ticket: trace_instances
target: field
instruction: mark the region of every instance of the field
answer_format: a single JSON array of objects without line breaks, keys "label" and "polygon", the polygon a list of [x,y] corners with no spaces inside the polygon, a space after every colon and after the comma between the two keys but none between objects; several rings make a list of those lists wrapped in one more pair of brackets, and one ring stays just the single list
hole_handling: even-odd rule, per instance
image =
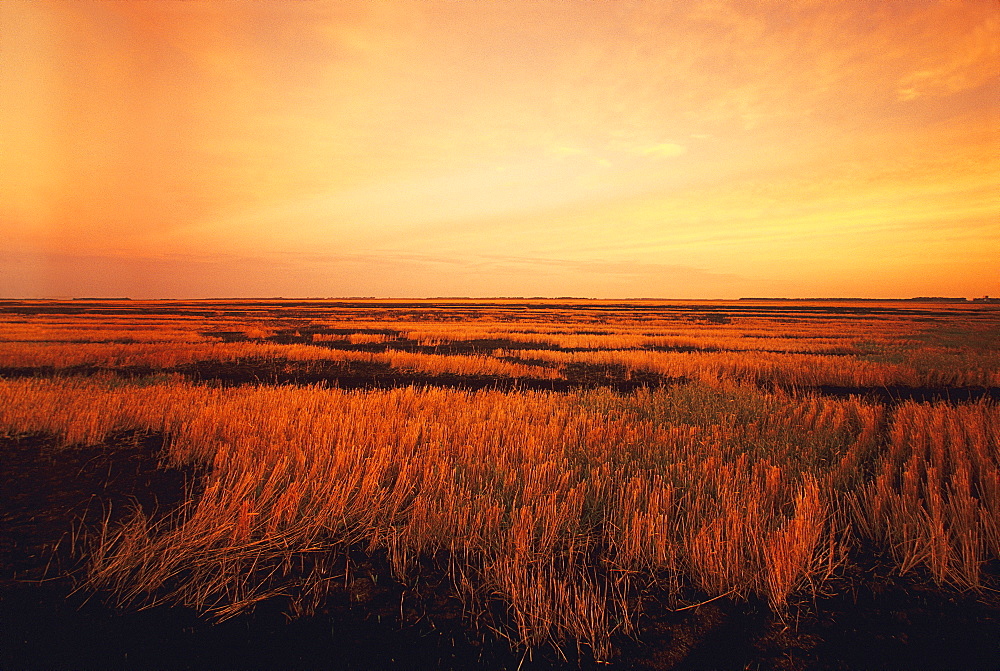
[{"label": "field", "polygon": [[3,518],[0,541],[0,666],[444,668],[997,668],[1000,658],[1000,305],[984,303],[789,301],[605,301],[574,299],[285,300],[188,301],[0,301],[0,424]]}]

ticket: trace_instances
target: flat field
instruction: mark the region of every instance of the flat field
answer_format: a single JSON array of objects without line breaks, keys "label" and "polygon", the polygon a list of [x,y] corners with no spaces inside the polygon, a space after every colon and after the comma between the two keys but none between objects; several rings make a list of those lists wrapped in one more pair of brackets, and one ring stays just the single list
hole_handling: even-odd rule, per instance
[{"label": "flat field", "polygon": [[788,301],[606,301],[573,299],[269,300],[178,301],[0,301],[1,667],[635,668],[998,668],[1000,662],[1000,306],[983,303]]}]

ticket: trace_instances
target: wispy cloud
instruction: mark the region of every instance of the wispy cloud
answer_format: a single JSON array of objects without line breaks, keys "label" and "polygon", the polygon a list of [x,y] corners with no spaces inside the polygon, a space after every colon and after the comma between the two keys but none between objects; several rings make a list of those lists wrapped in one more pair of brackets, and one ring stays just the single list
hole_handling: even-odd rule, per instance
[{"label": "wispy cloud", "polygon": [[647,156],[652,156],[662,158],[670,158],[678,156],[686,152],[686,147],[672,142],[664,142],[642,147],[638,149],[638,153]]},{"label": "wispy cloud", "polygon": [[928,18],[938,23],[939,27],[923,36],[928,45],[919,60],[920,67],[909,71],[899,79],[897,90],[898,100],[907,101],[926,96],[946,96],[980,86],[991,80],[996,80],[1000,71],[1000,12],[995,10],[980,21],[955,25],[954,15],[946,6],[930,9]]}]

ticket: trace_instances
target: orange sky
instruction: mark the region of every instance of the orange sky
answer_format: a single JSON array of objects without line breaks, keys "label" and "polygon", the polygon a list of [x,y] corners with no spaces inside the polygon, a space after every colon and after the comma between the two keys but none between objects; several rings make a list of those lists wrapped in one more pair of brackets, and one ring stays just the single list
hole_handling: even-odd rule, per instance
[{"label": "orange sky", "polygon": [[1000,294],[1000,3],[993,0],[647,2],[400,0],[381,2],[55,2],[0,1],[0,296],[127,296],[138,297],[295,296],[575,295],[600,297],[887,296]]}]

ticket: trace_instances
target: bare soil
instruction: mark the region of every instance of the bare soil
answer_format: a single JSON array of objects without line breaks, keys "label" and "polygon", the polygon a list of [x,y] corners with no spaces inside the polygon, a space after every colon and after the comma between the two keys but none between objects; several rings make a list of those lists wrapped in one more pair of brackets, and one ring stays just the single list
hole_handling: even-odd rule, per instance
[{"label": "bare soil", "polygon": [[[504,391],[529,390],[564,392],[576,389],[607,388],[620,393],[629,393],[638,389],[659,388],[687,382],[684,378],[673,378],[646,371],[630,371],[623,366],[611,364],[569,363],[563,370],[564,379],[513,378],[502,376],[441,374],[436,375],[395,369],[385,363],[344,361],[302,361],[246,358],[234,361],[208,360],[165,369],[142,366],[119,367],[115,368],[85,365],[57,369],[50,366],[30,367],[0,367],[0,378],[91,376],[98,374],[111,374],[131,379],[167,374],[179,374],[193,381],[232,386],[251,384],[316,384],[347,389],[382,389],[412,386],[434,386],[454,389],[475,390],[491,389]],[[1000,387],[912,387],[898,386],[864,387],[821,385],[810,387],[782,387],[783,390],[799,394],[815,394],[842,398],[857,396],[876,403],[896,405],[904,401],[962,403],[984,399],[1000,402]],[[544,364],[540,362],[515,360],[520,363]],[[773,389],[776,385],[762,384],[762,388]]]}]

